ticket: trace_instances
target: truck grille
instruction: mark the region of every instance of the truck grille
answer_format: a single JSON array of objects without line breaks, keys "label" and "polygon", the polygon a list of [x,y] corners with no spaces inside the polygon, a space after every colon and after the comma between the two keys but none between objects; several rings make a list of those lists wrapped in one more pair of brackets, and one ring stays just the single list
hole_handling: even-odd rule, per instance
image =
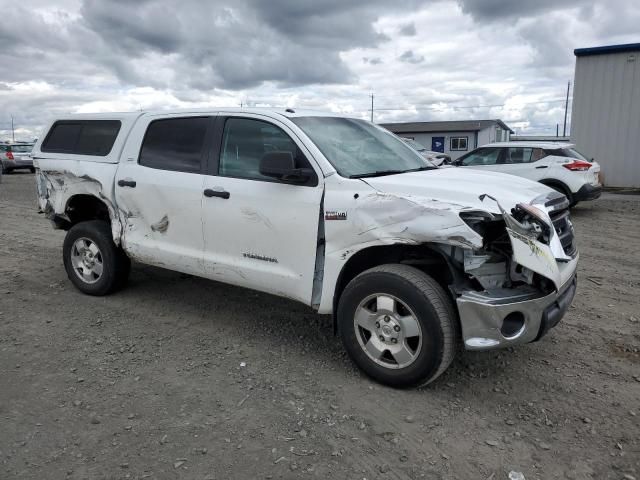
[{"label": "truck grille", "polygon": [[552,221],[555,230],[559,238],[564,251],[567,256],[572,256],[576,253],[577,249],[575,241],[574,230],[570,219],[569,202],[566,196],[557,192],[553,192],[548,196],[548,200],[545,205]]},{"label": "truck grille", "polygon": [[558,235],[563,248],[566,255],[573,256],[577,249],[575,242],[574,230],[570,220],[569,208],[549,212],[555,230]]}]

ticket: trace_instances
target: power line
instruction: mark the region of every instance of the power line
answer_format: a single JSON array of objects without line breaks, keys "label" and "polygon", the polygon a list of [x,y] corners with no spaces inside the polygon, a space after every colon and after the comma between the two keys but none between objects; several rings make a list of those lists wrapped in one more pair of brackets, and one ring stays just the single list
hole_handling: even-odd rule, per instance
[{"label": "power line", "polygon": [[[416,104],[410,107],[383,107],[375,108],[375,111],[402,111],[418,109],[423,110],[441,110],[445,108],[456,109],[492,108],[501,107],[505,107],[508,103],[498,104],[463,106],[447,106],[452,102],[438,102],[445,105],[433,106],[433,103],[427,104]],[[520,103],[514,102],[516,107],[539,104],[545,104],[565,102],[565,99],[558,99],[552,100]],[[422,106],[427,105],[429,106]]]}]

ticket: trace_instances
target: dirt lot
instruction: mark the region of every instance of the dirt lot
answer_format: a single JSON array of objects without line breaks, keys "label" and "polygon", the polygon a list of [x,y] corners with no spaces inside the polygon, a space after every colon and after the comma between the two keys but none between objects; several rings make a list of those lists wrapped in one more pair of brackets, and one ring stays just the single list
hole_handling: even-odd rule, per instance
[{"label": "dirt lot", "polygon": [[522,472],[526,479],[640,479],[640,197],[613,196],[576,207],[573,215],[582,253],[578,296],[566,319],[541,342],[511,350],[486,353],[460,352],[451,368],[428,389],[397,391],[372,383],[352,366],[326,317],[316,315],[305,306],[250,291],[136,264],[126,291],[99,299],[82,295],[71,286],[62,267],[61,248],[64,232],[56,231],[36,211],[32,174],[5,175],[0,186],[0,479],[126,478],[191,479],[245,478],[426,479],[507,479],[510,471]]}]

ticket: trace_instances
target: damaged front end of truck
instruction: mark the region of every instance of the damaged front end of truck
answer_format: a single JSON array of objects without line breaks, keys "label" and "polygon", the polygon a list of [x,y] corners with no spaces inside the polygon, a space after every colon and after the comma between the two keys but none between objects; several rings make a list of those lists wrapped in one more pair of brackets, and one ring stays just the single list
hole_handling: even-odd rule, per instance
[{"label": "damaged front end of truck", "polygon": [[441,246],[455,269],[465,274],[458,275],[451,287],[456,299],[465,347],[471,350],[483,350],[536,341],[557,324],[570,306],[576,291],[577,279],[575,274],[578,258],[566,197],[554,191],[538,197],[529,203],[518,203],[509,212],[494,198],[487,194],[479,196],[482,203],[491,202],[498,207],[499,214],[492,208],[460,212],[460,218],[483,239],[481,248],[468,249]]}]

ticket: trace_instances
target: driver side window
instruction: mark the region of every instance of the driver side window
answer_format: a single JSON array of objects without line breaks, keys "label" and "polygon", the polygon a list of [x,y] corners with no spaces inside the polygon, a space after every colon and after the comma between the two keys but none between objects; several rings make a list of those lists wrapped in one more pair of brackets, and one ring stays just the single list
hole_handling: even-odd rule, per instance
[{"label": "driver side window", "polygon": [[481,148],[476,151],[463,158],[461,161],[461,166],[476,166],[495,165],[497,162],[501,152],[500,148]]},{"label": "driver side window", "polygon": [[290,152],[295,159],[297,168],[310,167],[308,162],[293,140],[279,127],[264,121],[246,118],[228,118],[225,123],[219,162],[219,175],[224,176],[274,182],[274,178],[265,176],[260,173],[260,162],[265,154],[273,152]]}]

